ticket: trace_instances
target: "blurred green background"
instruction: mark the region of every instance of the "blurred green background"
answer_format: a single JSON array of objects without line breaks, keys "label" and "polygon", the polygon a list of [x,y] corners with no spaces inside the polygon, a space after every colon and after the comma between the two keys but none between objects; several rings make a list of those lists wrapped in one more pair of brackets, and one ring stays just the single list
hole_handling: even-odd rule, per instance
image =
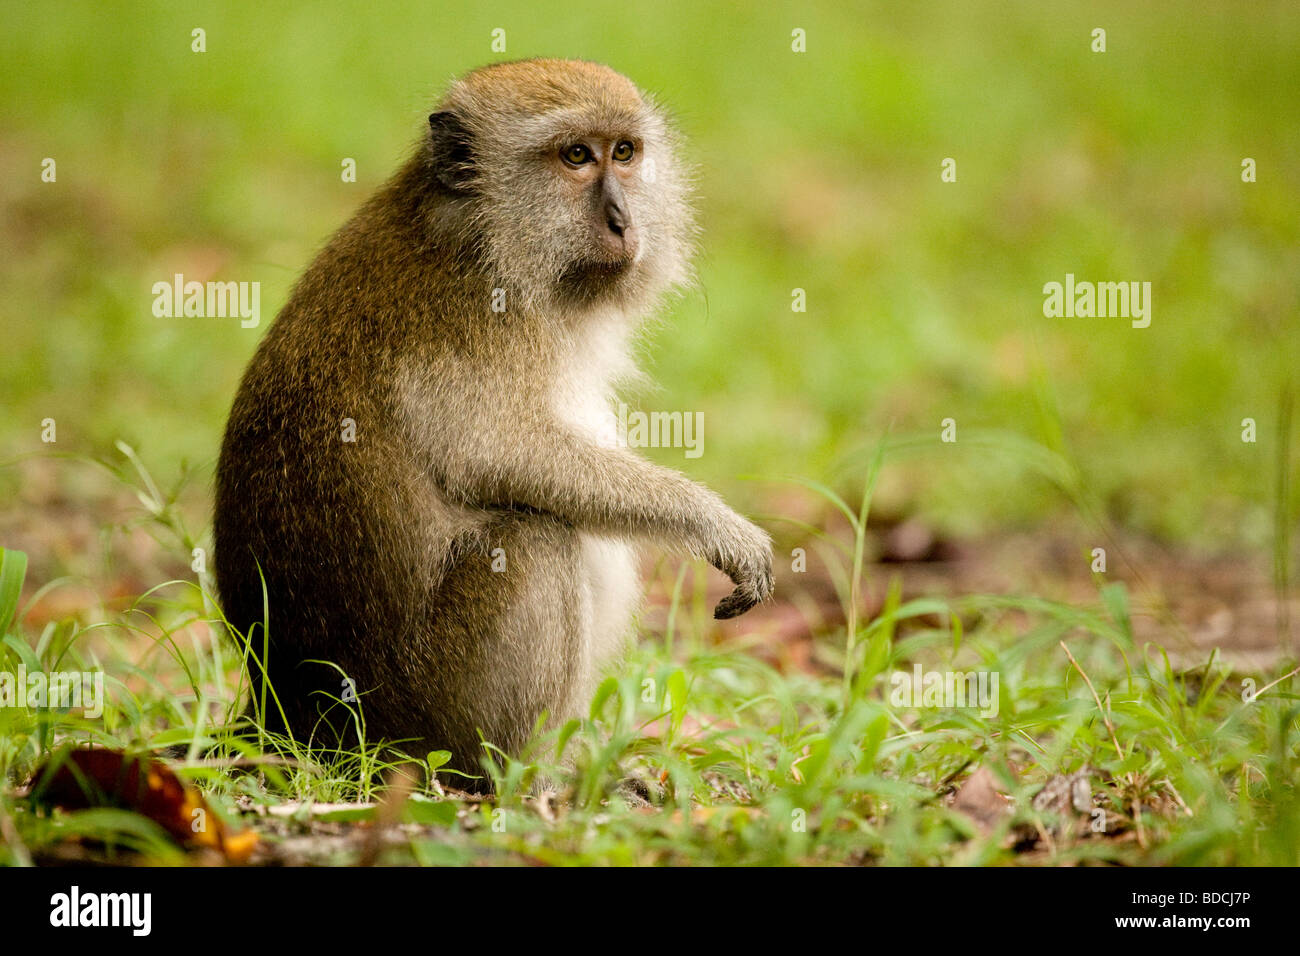
[{"label": "blurred green background", "polygon": [[[1041,521],[1071,504],[1008,446],[963,439],[982,433],[1017,435],[1070,455],[1084,484],[1114,519],[1153,534],[1215,546],[1263,546],[1271,537],[1280,478],[1297,463],[1288,389],[1296,365],[1300,262],[1300,4],[1276,3],[809,3],[729,4],[682,0],[621,4],[574,3],[118,4],[6,4],[0,51],[1,280],[0,457],[40,450],[40,419],[59,421],[59,450],[105,451],[124,437],[164,476],[188,460],[210,470],[242,367],[312,254],[407,154],[431,105],[451,76],[493,60],[545,55],[600,59],[632,77],[676,114],[698,168],[704,242],[699,287],[669,308],[645,361],[661,387],[638,397],[644,408],[703,410],[705,457],[655,453],[752,507],[768,485],[738,481],[741,474],[806,476],[847,491],[860,481],[867,451],[886,433],[923,440],[888,466],[880,491],[885,508],[918,511],[955,534]],[[150,286],[178,271],[188,278],[262,282],[262,327],[245,331],[235,319],[155,319]],[[1081,280],[1152,282],[1153,323],[1141,331],[1122,319],[1045,319],[1042,286],[1070,272]],[[957,445],[938,443],[943,418],[957,420]],[[340,181],[342,158],[357,159],[358,183]],[[40,182],[42,158],[57,159],[57,183]],[[1242,157],[1257,160],[1258,183],[1241,182]],[[1240,441],[1244,417],[1258,421],[1259,442]],[[957,159],[957,183],[940,182],[943,158]],[[206,53],[190,52],[192,28],[206,29]],[[1107,29],[1107,52],[1090,51],[1093,28]],[[806,289],[807,312],[791,312],[791,289]],[[791,52],[793,28],[807,30],[807,53]],[[491,30],[506,30],[507,53],[491,52]]]}]

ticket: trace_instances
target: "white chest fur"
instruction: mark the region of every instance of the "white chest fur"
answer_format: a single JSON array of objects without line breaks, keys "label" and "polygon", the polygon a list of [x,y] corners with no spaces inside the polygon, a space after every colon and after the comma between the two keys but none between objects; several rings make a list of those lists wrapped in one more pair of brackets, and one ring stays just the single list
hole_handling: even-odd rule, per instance
[{"label": "white chest fur", "polygon": [[617,382],[636,376],[636,370],[630,354],[630,331],[621,315],[592,316],[575,335],[569,351],[557,371],[551,405],[559,419],[603,447],[612,448],[618,445],[617,419],[613,409],[613,389]]},{"label": "white chest fur", "polygon": [[[613,385],[636,374],[630,354],[630,332],[621,316],[592,317],[558,372],[552,399],[554,412],[561,421],[602,447],[615,448],[619,444],[616,414],[613,409]],[[631,620],[639,604],[641,591],[635,549],[629,540],[583,532],[582,539],[584,574],[581,586],[590,609],[588,647],[593,670],[619,650],[631,631]]]}]

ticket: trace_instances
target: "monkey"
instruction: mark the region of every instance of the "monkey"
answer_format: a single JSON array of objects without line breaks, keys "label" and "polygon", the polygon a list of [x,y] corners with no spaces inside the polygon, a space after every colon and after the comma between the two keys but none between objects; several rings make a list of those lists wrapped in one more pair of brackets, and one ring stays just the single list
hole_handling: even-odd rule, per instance
[{"label": "monkey", "polygon": [[329,751],[380,739],[411,753],[451,751],[445,768],[476,776],[484,740],[516,756],[539,726],[579,715],[629,639],[641,596],[637,552],[644,542],[706,560],[735,583],[714,614],[732,619],[771,596],[771,538],[706,487],[638,455],[612,435],[614,389],[636,376],[635,337],[665,297],[690,286],[698,231],[691,205],[692,171],[678,159],[679,136],[656,101],[610,67],[586,61],[536,59],[490,64],[453,81],[408,160],[331,239],[307,269],[255,351],[234,398],[218,460],[213,524],[217,589],[226,619],[249,642],[252,701],[246,715],[272,731]]}]

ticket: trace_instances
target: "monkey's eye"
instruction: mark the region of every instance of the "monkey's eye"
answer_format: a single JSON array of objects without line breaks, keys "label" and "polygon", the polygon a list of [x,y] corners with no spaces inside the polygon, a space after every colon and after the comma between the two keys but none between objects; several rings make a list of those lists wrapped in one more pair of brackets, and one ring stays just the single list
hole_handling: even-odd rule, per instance
[{"label": "monkey's eye", "polygon": [[634,154],[635,149],[632,143],[626,140],[617,143],[612,152],[612,158],[619,162],[627,162],[631,160]]},{"label": "monkey's eye", "polygon": [[590,149],[585,144],[577,143],[567,147],[562,151],[562,156],[565,161],[571,165],[579,166],[594,160]]}]

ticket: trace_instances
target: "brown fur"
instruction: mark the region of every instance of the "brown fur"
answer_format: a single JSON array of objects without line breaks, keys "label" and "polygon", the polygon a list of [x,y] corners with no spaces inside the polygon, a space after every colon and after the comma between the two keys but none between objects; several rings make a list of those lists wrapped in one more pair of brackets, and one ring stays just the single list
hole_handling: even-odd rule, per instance
[{"label": "brown fur", "polygon": [[[269,675],[286,720],[271,703],[266,725],[328,747],[356,742],[349,710],[331,704],[344,691],[340,674],[310,659],[332,661],[356,682],[367,739],[410,739],[409,752],[451,749],[454,768],[477,772],[482,736],[509,752],[517,753],[543,712],[564,719],[584,707],[600,667],[627,635],[635,594],[622,558],[630,541],[643,538],[709,559],[738,583],[718,615],[741,613],[771,592],[770,551],[766,536],[706,489],[623,448],[605,447],[582,425],[580,409],[607,405],[615,380],[631,372],[627,338],[663,293],[685,281],[693,227],[672,133],[657,109],[623,76],[592,62],[538,60],[489,66],[454,83],[415,155],[337,234],[302,277],[250,364],[233,406],[218,468],[215,526],[217,582],[229,621],[244,634],[263,620],[263,576],[269,613]],[[591,193],[555,160],[565,142],[578,136],[634,137],[657,170],[653,182],[623,173],[625,200],[645,246],[637,262],[610,268],[594,253]],[[355,421],[356,443],[341,440],[343,419]],[[495,289],[505,291],[506,312],[491,310]],[[505,572],[491,570],[497,547],[507,560]]]}]

